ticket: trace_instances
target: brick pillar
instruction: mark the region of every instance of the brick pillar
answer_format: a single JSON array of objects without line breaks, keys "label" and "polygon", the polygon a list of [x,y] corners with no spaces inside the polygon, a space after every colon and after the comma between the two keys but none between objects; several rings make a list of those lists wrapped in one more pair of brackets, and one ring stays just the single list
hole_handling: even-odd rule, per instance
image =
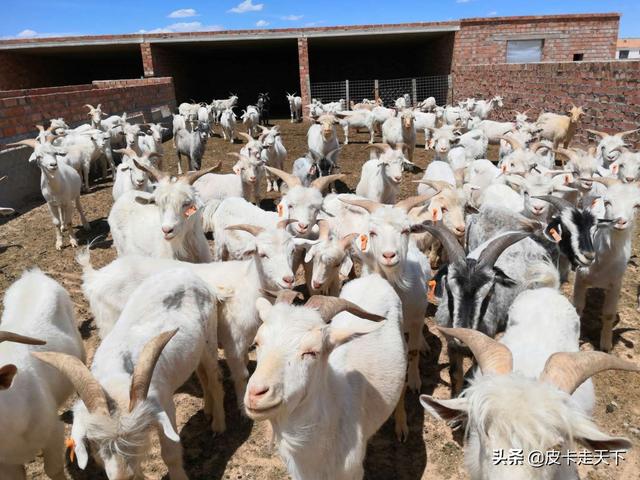
[{"label": "brick pillar", "polygon": [[152,47],[150,43],[141,43],[140,46],[143,65],[144,77],[152,77],[155,75],[154,68],[154,64],[152,51]]},{"label": "brick pillar", "polygon": [[310,111],[305,106],[311,103],[310,80],[308,47],[308,39],[305,37],[300,37],[297,39],[298,43],[299,75],[300,79],[300,94],[302,99],[303,109],[303,113],[306,119]]}]

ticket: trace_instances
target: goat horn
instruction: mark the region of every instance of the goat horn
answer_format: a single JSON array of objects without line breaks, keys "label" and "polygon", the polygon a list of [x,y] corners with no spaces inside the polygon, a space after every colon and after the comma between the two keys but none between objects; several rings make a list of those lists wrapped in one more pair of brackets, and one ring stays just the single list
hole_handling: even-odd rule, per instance
[{"label": "goat horn", "polygon": [[146,172],[154,179],[158,182],[164,179],[169,178],[169,174],[164,172],[152,165],[147,166],[140,163],[134,157],[130,157],[137,168]]},{"label": "goat horn", "polygon": [[44,127],[42,126],[44,125],[36,124],[35,126],[38,130],[40,134],[44,133],[46,131]]},{"label": "goat horn", "polygon": [[238,135],[244,138],[247,142],[248,143],[255,140],[255,139],[248,134],[244,132],[237,132],[237,136]]},{"label": "goat horn", "polygon": [[225,228],[225,230],[233,230],[244,231],[251,234],[255,237],[264,231],[264,228],[259,226],[248,224],[235,224],[237,225],[232,225]]},{"label": "goat horn", "polygon": [[333,162],[332,157],[342,149],[342,147],[337,147],[339,148],[336,148],[327,153],[326,158]]},{"label": "goat horn", "polygon": [[603,352],[589,351],[591,352],[556,352],[547,359],[544,369],[539,378],[540,381],[544,381],[552,384],[570,395],[585,381],[597,373],[608,370],[618,370],[640,372],[640,367],[632,363]]},{"label": "goat horn", "polygon": [[512,371],[513,365],[512,353],[509,348],[477,330],[462,328],[454,328],[436,327],[443,333],[448,336],[453,337],[461,341],[467,345],[474,355],[483,374],[490,374],[503,375],[508,374]]},{"label": "goat horn", "polygon": [[493,267],[498,258],[507,248],[525,238],[529,236],[529,232],[514,232],[502,235],[489,243],[480,254],[477,264],[481,267]]},{"label": "goat horn", "polygon": [[498,137],[498,138],[505,141],[510,144],[513,149],[516,150],[520,150],[524,149],[524,147],[519,141],[514,138],[509,136],[502,135]]},{"label": "goat horn", "polygon": [[575,151],[559,147],[559,148],[555,150],[555,152],[561,154],[570,159],[574,161],[578,160],[578,155]]},{"label": "goat horn", "polygon": [[41,340],[34,338],[25,336],[11,332],[5,331],[0,331],[0,343],[5,341],[30,345],[45,345],[46,341]]},{"label": "goat horn", "polygon": [[438,190],[435,194],[421,195],[412,196],[398,202],[393,207],[403,210],[407,213],[413,208],[428,201],[438,193],[440,192]]},{"label": "goat horn", "polygon": [[451,262],[464,262],[466,257],[465,251],[454,234],[446,227],[441,224],[434,224],[426,222],[420,225],[425,228],[429,233],[438,239],[443,246]]},{"label": "goat horn", "polygon": [[532,152],[537,153],[537,151],[543,148],[548,148],[546,149],[553,148],[541,142],[538,141],[534,142],[529,146],[529,148]]},{"label": "goat horn", "polygon": [[558,197],[551,195],[544,195],[538,196],[531,197],[537,199],[542,200],[549,203],[555,207],[559,212],[567,208],[573,209],[574,205],[570,202],[563,198]]},{"label": "goat horn", "polygon": [[328,221],[323,219],[319,219],[317,223],[319,227],[319,239],[322,241],[327,241],[329,238],[330,230],[330,226]]},{"label": "goat horn", "polygon": [[342,250],[346,252],[349,248],[352,242],[359,234],[357,233],[351,233],[346,235],[339,240],[339,245]]},{"label": "goat horn", "polygon": [[131,158],[133,159],[138,157],[137,153],[132,149],[128,147],[124,149],[114,149],[113,152],[118,153],[122,155],[126,155]]},{"label": "goat horn", "polygon": [[88,108],[90,110],[91,114],[95,109],[92,105],[88,104],[85,104],[84,107]]},{"label": "goat horn", "polygon": [[274,299],[274,304],[281,303],[292,305],[296,299],[303,300],[304,298],[301,292],[295,290],[289,289],[282,289],[276,292],[265,289],[261,289],[261,292],[266,296]]},{"label": "goat horn", "polygon": [[608,133],[596,130],[590,129],[586,129],[586,131],[602,138],[610,136]]},{"label": "goat horn", "polygon": [[261,129],[263,134],[264,134],[271,131],[269,130],[271,129],[264,127],[266,126],[261,125],[259,125],[257,126]]},{"label": "goat horn", "polygon": [[304,306],[313,309],[317,310],[325,323],[330,323],[334,316],[341,312],[345,311],[361,318],[373,321],[380,321],[385,319],[385,317],[368,312],[351,302],[342,298],[319,295],[313,295],[307,301]]},{"label": "goat horn", "polygon": [[180,179],[182,182],[191,185],[197,180],[201,177],[207,174],[212,173],[219,170],[222,164],[221,160],[217,165],[204,170],[189,172],[181,176]]},{"label": "goat horn", "polygon": [[31,355],[48,364],[54,367],[67,377],[72,384],[90,413],[95,413],[105,415],[109,415],[109,410],[106,397],[101,385],[95,378],[85,364],[78,358],[74,356],[62,353],[54,352],[31,352]]},{"label": "goat horn", "polygon": [[289,224],[294,223],[299,221],[295,219],[283,219],[279,221],[278,221],[276,225],[276,228],[282,230],[284,230]]},{"label": "goat horn", "polygon": [[338,199],[344,203],[351,205],[360,207],[364,209],[369,213],[372,213],[382,206],[382,204],[377,202],[366,199],[351,199],[343,198],[339,196]]},{"label": "goat horn", "polygon": [[388,151],[391,147],[387,144],[383,143],[373,143],[375,144],[366,145],[365,150],[375,149],[378,150],[383,153]]},{"label": "goat horn", "polygon": [[11,147],[16,146],[25,145],[35,149],[38,144],[37,140],[35,139],[25,139],[17,142],[6,144],[7,147]]},{"label": "goat horn", "polygon": [[335,181],[344,179],[347,176],[344,174],[334,174],[331,175],[320,177],[312,181],[309,186],[316,189],[322,193],[329,185]]},{"label": "goat horn", "polygon": [[449,183],[445,181],[439,180],[422,179],[420,180],[414,180],[413,183],[417,183],[424,184],[430,187],[439,192],[446,189],[453,189],[454,187]]},{"label": "goat horn", "polygon": [[593,177],[585,180],[590,180],[604,185],[608,187],[622,183],[618,178],[604,177]]},{"label": "goat horn", "polygon": [[132,375],[130,390],[129,412],[133,411],[138,404],[146,400],[154,369],[164,348],[167,344],[175,335],[178,331],[178,327],[176,329],[159,334],[148,342],[143,348],[140,354]]},{"label": "goat horn", "polygon": [[629,135],[635,133],[639,131],[639,129],[632,129],[634,130],[630,130],[621,132],[615,134],[616,137],[622,138],[627,135]]},{"label": "goat horn", "polygon": [[156,152],[145,152],[145,155],[148,159],[163,158],[163,154]]},{"label": "goat horn", "polygon": [[296,186],[302,186],[302,183],[299,178],[294,175],[279,169],[268,166],[264,167],[271,173],[277,176],[283,180],[287,185],[290,189]]}]

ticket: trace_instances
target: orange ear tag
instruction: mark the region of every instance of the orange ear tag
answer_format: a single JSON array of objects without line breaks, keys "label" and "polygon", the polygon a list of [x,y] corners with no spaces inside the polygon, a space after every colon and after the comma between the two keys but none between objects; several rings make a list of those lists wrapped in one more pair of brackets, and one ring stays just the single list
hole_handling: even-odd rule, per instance
[{"label": "orange ear tag", "polygon": [[432,219],[434,222],[437,221],[438,217],[438,210],[435,208],[433,208],[432,211]]},{"label": "orange ear tag", "polygon": [[435,294],[436,282],[435,280],[430,280],[428,283],[428,290],[427,297],[429,302],[432,303],[436,303],[437,301]]},{"label": "orange ear tag", "polygon": [[281,202],[277,205],[277,209],[278,217],[283,217],[284,212],[284,208]]},{"label": "orange ear tag", "polygon": [[368,238],[365,234],[361,234],[360,237],[360,248],[363,252],[364,251],[367,249],[368,242]]},{"label": "orange ear tag", "polygon": [[66,438],[65,441],[65,445],[66,449],[69,449],[69,458],[72,464],[75,460],[75,442],[73,438]]},{"label": "orange ear tag", "polygon": [[504,163],[501,167],[501,169],[502,173],[506,173],[507,169],[506,163],[505,165]]},{"label": "orange ear tag", "polygon": [[550,234],[556,243],[558,243],[561,241],[561,237],[558,233],[554,228],[551,228],[549,231]]},{"label": "orange ear tag", "polygon": [[565,175],[564,180],[564,184],[567,185],[570,183],[571,179],[572,178],[568,175]]},{"label": "orange ear tag", "polygon": [[188,218],[194,214],[196,213],[197,209],[195,205],[191,205],[184,213],[184,216]]}]

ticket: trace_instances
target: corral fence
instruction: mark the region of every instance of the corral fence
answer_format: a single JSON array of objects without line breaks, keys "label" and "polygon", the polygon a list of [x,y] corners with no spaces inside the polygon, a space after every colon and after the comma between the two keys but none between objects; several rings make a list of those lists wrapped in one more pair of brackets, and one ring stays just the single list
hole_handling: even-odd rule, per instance
[{"label": "corral fence", "polygon": [[357,103],[365,99],[373,100],[379,98],[383,101],[385,106],[392,106],[396,99],[406,94],[410,95],[412,107],[429,96],[435,97],[437,104],[442,105],[447,103],[451,88],[451,75],[446,75],[435,76],[393,79],[349,80],[311,83],[311,97],[320,100],[324,103],[338,101],[344,98],[349,106],[350,101]]}]

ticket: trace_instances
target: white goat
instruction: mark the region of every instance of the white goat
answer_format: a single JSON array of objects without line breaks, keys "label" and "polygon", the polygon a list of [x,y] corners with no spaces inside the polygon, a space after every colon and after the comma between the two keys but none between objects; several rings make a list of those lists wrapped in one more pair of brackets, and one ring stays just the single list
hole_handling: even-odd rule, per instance
[{"label": "white goat", "polygon": [[4,297],[4,310],[0,324],[0,429],[9,441],[0,442],[0,476],[4,479],[27,479],[23,465],[34,460],[41,451],[44,456],[44,469],[47,476],[53,480],[64,480],[64,425],[59,419],[58,410],[72,393],[72,386],[62,375],[32,357],[30,353],[46,349],[67,354],[83,361],[85,356],[82,340],[76,326],[73,304],[67,292],[56,282],[37,269],[24,272],[21,278],[8,288]]},{"label": "white goat", "polygon": [[586,130],[586,131],[599,137],[600,139],[596,149],[596,157],[600,166],[607,168],[609,167],[611,163],[615,162],[623,151],[628,146],[625,141],[625,136],[638,132],[638,129],[631,130],[620,132],[613,134],[609,134],[605,132],[589,129]]},{"label": "white goat", "polygon": [[343,128],[344,138],[345,136],[344,143],[345,145],[349,143],[349,129],[353,128],[357,129],[361,128],[365,128],[368,130],[370,137],[369,143],[374,144],[375,128],[375,116],[371,111],[364,109],[360,110],[339,112],[336,116],[341,119],[340,122]]},{"label": "white goat", "polygon": [[182,154],[188,158],[188,163],[185,165],[184,172],[196,170],[200,170],[209,132],[209,125],[204,123],[197,123],[188,129],[185,118],[178,115],[174,115],[173,120],[173,139],[178,159],[178,173],[183,174],[182,159]]},{"label": "white goat", "polygon": [[395,149],[398,144],[403,144],[407,149],[407,157],[409,161],[413,161],[413,157],[415,149],[416,139],[416,128],[414,122],[414,112],[410,110],[405,110],[397,117],[390,118],[382,124],[382,134],[383,142],[388,144]]},{"label": "white goat", "polygon": [[[245,399],[246,412],[253,420],[268,420],[272,426],[277,446],[293,480],[317,478],[336,479],[358,479],[364,476],[363,464],[368,439],[383,425],[400,399],[403,388],[406,363],[406,352],[402,333],[400,303],[398,297],[382,278],[358,279],[345,294],[345,298],[313,297],[305,307],[296,307],[282,303],[271,304],[265,299],[257,300],[256,305],[262,324],[256,336],[257,366],[248,383]],[[313,454],[319,442],[330,437],[332,442],[324,442],[322,455]],[[347,293],[359,297],[360,307],[348,300]],[[388,319],[381,325],[351,315],[372,320]],[[371,314],[362,308],[368,308],[382,315]],[[334,319],[335,326],[331,320],[341,312],[350,312]]]},{"label": "white goat", "polygon": [[71,437],[79,468],[84,469],[88,462],[89,446],[110,480],[142,477],[142,462],[150,451],[150,434],[158,430],[162,456],[172,480],[186,480],[173,400],[174,392],[197,371],[204,395],[204,414],[212,417],[211,426],[214,432],[225,431],[222,387],[217,364],[217,330],[216,301],[203,281],[185,268],[160,273],[145,280],[131,295],[114,327],[97,348],[90,371],[78,358],[55,352],[35,353],[36,357],[56,368],[72,382],[81,399],[74,404]]},{"label": "white goat", "polygon": [[490,100],[475,100],[472,113],[477,117],[483,120],[487,118],[490,112],[497,107],[503,107],[503,98],[500,96],[495,96]]},{"label": "white goat", "polygon": [[147,172],[138,168],[133,160],[134,159],[140,164],[147,166],[153,165],[151,161],[162,157],[160,154],[146,152],[139,157],[134,150],[128,149],[123,150],[115,150],[115,152],[123,154],[123,161],[118,165],[112,191],[113,200],[116,201],[125,193],[133,190],[147,192],[152,190]]},{"label": "white goat", "polygon": [[[339,120],[333,115],[325,114],[318,117],[309,128],[307,136],[308,147],[309,151],[313,151],[325,156],[339,148],[339,145],[335,126],[339,124]],[[338,154],[334,155],[335,166],[337,166],[338,158]]]},{"label": "white goat", "polygon": [[[243,124],[247,129],[247,133],[252,137],[255,137],[257,133],[257,128],[259,124],[260,120],[260,114],[257,108],[252,105],[248,105],[246,110],[242,111],[241,119]],[[221,121],[223,125],[230,123],[227,119],[223,122]],[[223,112],[223,119],[225,115]],[[229,116],[228,112],[226,115]]]},{"label": "white goat", "polygon": [[356,195],[367,198],[373,201],[386,204],[395,204],[397,195],[399,193],[404,164],[408,162],[404,155],[403,145],[397,144],[395,149],[391,148],[388,144],[374,144],[369,147],[379,150],[379,156],[369,160],[363,164],[359,182],[356,188]]},{"label": "white goat", "polygon": [[[282,142],[281,133],[277,125],[269,129],[261,126],[262,133],[259,139],[262,143],[262,149],[260,153],[262,162],[263,166],[264,165],[282,170],[287,157],[287,151]],[[268,170],[266,171],[267,187],[266,192],[275,191],[279,191],[279,187],[278,180],[272,176]]]},{"label": "white goat", "polygon": [[219,165],[206,170],[189,173],[177,178],[169,175],[153,166],[147,166],[133,160],[137,168],[147,172],[152,180],[158,183],[153,193],[130,191],[121,196],[114,204],[108,218],[115,248],[120,256],[135,254],[163,258],[170,258],[194,262],[211,262],[211,254],[203,230],[200,210],[202,203],[192,185],[199,177],[216,169]]},{"label": "white goat", "polygon": [[292,94],[286,93],[287,100],[289,104],[291,120],[291,123],[298,122],[302,120],[302,98],[294,93]]}]

